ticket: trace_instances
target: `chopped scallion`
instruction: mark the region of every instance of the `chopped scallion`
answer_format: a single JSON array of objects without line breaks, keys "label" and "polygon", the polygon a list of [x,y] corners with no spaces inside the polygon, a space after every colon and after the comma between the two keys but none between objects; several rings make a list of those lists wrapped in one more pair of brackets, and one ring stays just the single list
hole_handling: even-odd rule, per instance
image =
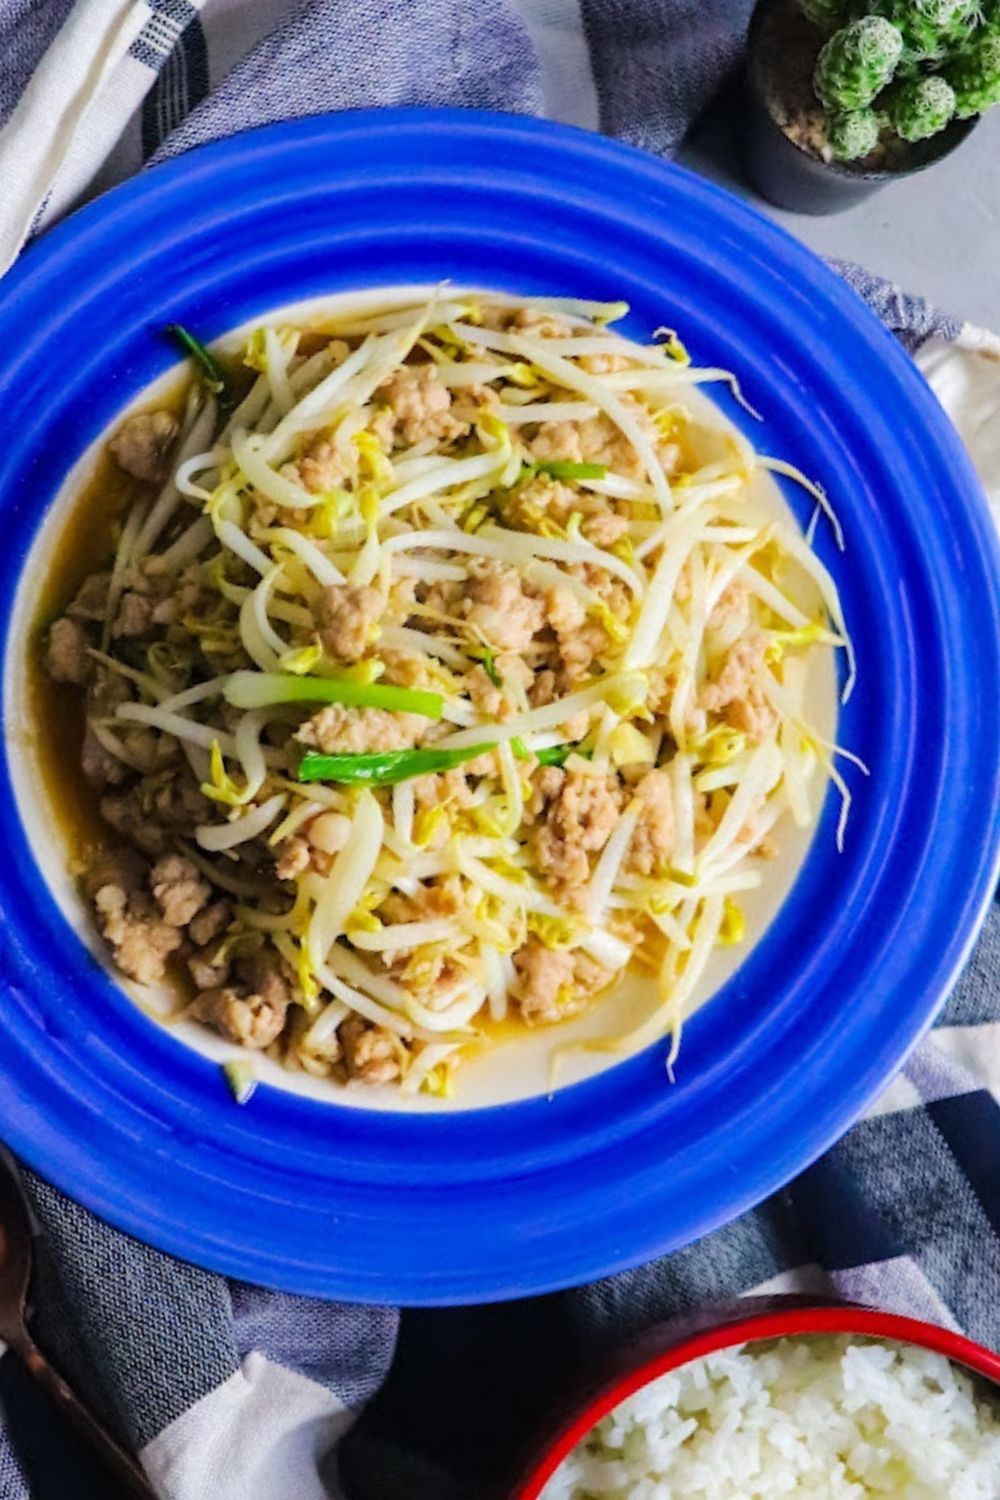
[{"label": "chopped scallion", "polygon": [[562,461],[553,461],[542,461],[523,466],[519,478],[526,479],[540,473],[557,480],[592,479],[605,479],[608,466],[597,463]]},{"label": "chopped scallion", "polygon": [[534,752],[536,758],[540,766],[561,766],[576,748],[574,744],[563,744],[554,746],[542,748]]},{"label": "chopped scallion", "polygon": [[331,781],[349,784],[389,785],[431,773],[450,770],[495,748],[493,744],[483,744],[453,750],[413,749],[357,754],[324,754],[308,750],[300,762],[298,772],[299,780],[304,782]]},{"label": "chopped scallion", "polygon": [[226,409],[234,404],[230,383],[223,368],[203,343],[181,324],[168,324],[164,331],[182,347],[198,368],[203,383],[217,398],[220,407]]},{"label": "chopped scallion", "polygon": [[227,680],[222,691],[226,701],[238,708],[251,709],[292,702],[311,702],[386,709],[392,711],[413,713],[435,720],[442,717],[443,700],[440,694],[375,682],[364,682],[346,679],[243,670],[233,673]]},{"label": "chopped scallion", "polygon": [[527,760],[534,757],[540,766],[561,766],[572,752],[581,753],[577,745],[572,743],[567,743],[541,748],[531,752],[520,737],[514,737],[510,743],[515,758],[522,760]]},{"label": "chopped scallion", "polygon": [[236,1058],[223,1063],[222,1069],[228,1085],[236,1102],[241,1105],[246,1104],[256,1090],[258,1080],[253,1063],[250,1059]]},{"label": "chopped scallion", "polygon": [[503,679],[496,666],[495,655],[491,648],[486,647],[483,652],[482,661],[483,669],[493,686],[499,689],[503,687]]}]

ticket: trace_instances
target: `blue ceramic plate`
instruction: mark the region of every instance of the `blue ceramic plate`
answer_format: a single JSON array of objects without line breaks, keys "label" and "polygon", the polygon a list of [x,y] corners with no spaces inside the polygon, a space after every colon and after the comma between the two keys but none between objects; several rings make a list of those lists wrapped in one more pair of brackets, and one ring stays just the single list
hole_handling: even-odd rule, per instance
[{"label": "blue ceramic plate", "polygon": [[[176,1254],[241,1277],[314,1294],[426,1304],[509,1297],[594,1278],[687,1243],[776,1190],[844,1130],[885,1082],[937,1011],[967,952],[996,875],[1000,754],[998,556],[983,499],[955,434],[912,364],[850,290],[799,244],[725,193],[675,168],[592,135],[517,118],[452,112],[392,111],[315,118],[232,138],[146,174],[77,214],[31,249],[4,283],[0,300],[0,503],[3,519],[0,589],[7,615],[26,553],[68,468],[124,405],[175,358],[157,331],[178,319],[213,337],[270,308],[344,288],[454,280],[515,290],[629,300],[634,330],[679,326],[698,361],[735,369],[767,420],[753,438],[818,476],[838,503],[849,545],[843,558],[823,539],[819,552],[835,567],[860,664],[859,686],[841,717],[840,735],[872,768],[857,793],[845,854],[834,851],[832,798],[794,893],[742,967],[688,1028],[679,1083],[667,1085],[659,1047],[551,1098],[421,1118],[320,1103],[264,1086],[242,1111],[224,1093],[216,1068],[141,1016],[88,955],[37,871],[12,791],[9,764],[0,765],[0,1005],[0,1129],[39,1172],[123,1228]],[[4,702],[5,725],[18,723],[19,703]]]}]

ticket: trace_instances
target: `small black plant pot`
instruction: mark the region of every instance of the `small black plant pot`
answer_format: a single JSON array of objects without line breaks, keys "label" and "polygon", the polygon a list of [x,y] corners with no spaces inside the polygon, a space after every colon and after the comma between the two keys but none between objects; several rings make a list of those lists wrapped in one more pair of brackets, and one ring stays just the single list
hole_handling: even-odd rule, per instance
[{"label": "small black plant pot", "polygon": [[776,205],[795,212],[818,215],[843,211],[874,194],[887,184],[924,170],[954,151],[972,131],[978,119],[956,121],[930,139],[902,148],[899,158],[886,168],[873,170],[864,162],[853,164],[829,162],[794,141],[774,118],[771,102],[775,96],[775,54],[778,48],[786,66],[789,56],[802,59],[803,77],[795,81],[800,98],[804,87],[808,92],[812,63],[822,37],[802,16],[794,0],[758,0],[750,25],[743,85],[743,109],[739,119],[737,146],[744,178],[765,198]]}]

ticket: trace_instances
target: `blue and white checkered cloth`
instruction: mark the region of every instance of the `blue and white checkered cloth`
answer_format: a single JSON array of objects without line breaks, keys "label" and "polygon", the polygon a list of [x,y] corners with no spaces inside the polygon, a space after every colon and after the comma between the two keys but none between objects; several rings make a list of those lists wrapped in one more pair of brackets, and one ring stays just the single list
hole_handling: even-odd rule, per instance
[{"label": "blue and white checkered cloth", "polygon": [[[172,1500],[432,1500],[487,1500],[502,1493],[515,1441],[586,1361],[653,1320],[699,1304],[762,1288],[840,1294],[944,1322],[1000,1348],[1000,912],[994,906],[969,966],[940,1021],[867,1117],[784,1193],[685,1251],[603,1283],[509,1308],[417,1313],[330,1304],[241,1285],[177,1262],[120,1234],[33,1176],[28,1184],[44,1234],[35,1293],[38,1341],[141,1457],[157,1493]],[[319,111],[372,104],[446,104],[548,114],[666,154],[739,63],[749,0],[82,0],[0,0],[0,267],[10,263],[26,237],[82,199],[143,166],[244,127]],[[994,498],[1000,503],[1000,370],[996,342],[853,267],[840,267],[922,365],[964,435]],[[0,1500],[106,1498],[108,1491],[79,1448],[61,1449],[15,1360],[0,1358]]]}]

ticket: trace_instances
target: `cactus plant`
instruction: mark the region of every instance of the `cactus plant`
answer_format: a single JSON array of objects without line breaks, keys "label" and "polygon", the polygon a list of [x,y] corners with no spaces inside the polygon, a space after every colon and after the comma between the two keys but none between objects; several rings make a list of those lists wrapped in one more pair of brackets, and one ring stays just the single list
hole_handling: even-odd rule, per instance
[{"label": "cactus plant", "polygon": [[797,0],[805,19],[827,35],[814,64],[813,90],[824,111],[824,129],[830,154],[841,161],[857,161],[895,137],[908,144],[923,141],[939,133],[953,119],[965,120],[984,113],[1000,101],[1000,0]]},{"label": "cactus plant", "polygon": [[959,55],[948,71],[947,76],[955,95],[956,103],[955,113],[960,120],[984,113],[1000,101],[1000,30],[983,37],[978,48],[971,47]]},{"label": "cactus plant", "polygon": [[943,128],[955,113],[956,97],[951,85],[939,75],[930,75],[912,79],[902,84],[894,93],[888,103],[887,112],[891,125],[903,140],[914,142],[930,137]]},{"label": "cactus plant", "polygon": [[821,102],[830,109],[856,110],[868,106],[891,78],[903,51],[902,34],[888,20],[877,16],[865,16],[836,31],[819,52],[814,75],[814,88]]},{"label": "cactus plant", "polygon": [[875,9],[897,27],[903,37],[904,49],[902,60],[903,67],[926,61],[933,62],[946,55],[949,49],[967,39],[978,14],[978,0],[876,0]]},{"label": "cactus plant", "polygon": [[869,108],[830,114],[827,119],[827,138],[832,154],[842,160],[855,160],[868,155],[874,150],[879,140],[880,128],[878,117],[873,110]]}]

